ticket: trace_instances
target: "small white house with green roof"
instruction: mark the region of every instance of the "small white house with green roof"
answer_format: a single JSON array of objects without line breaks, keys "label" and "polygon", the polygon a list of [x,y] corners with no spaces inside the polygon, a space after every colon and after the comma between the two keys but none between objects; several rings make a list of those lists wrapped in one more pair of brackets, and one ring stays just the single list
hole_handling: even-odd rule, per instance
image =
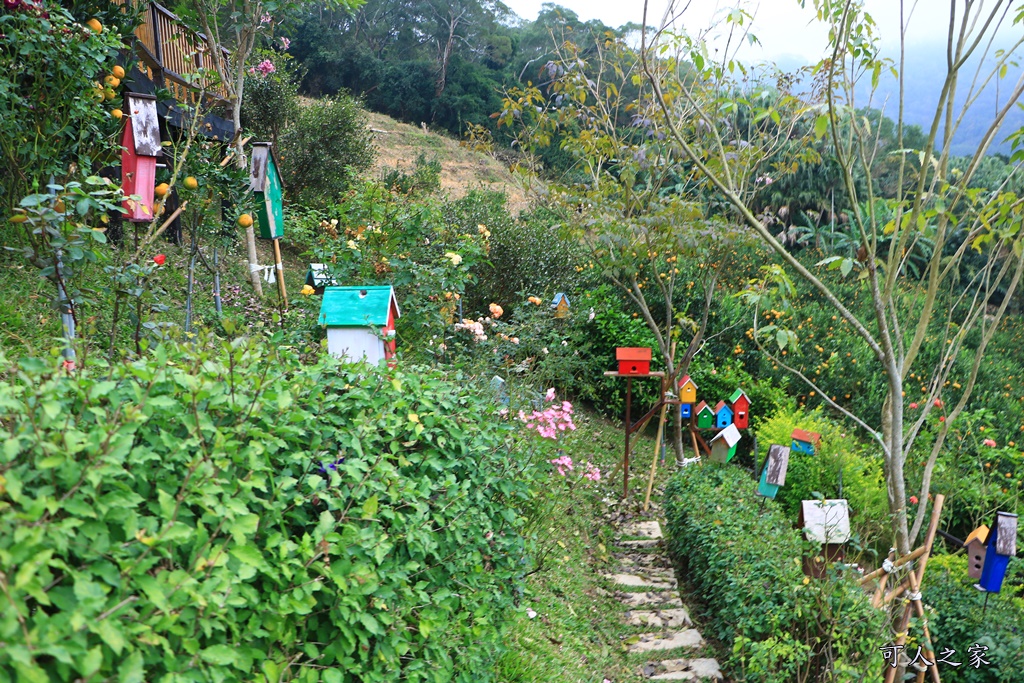
[{"label": "small white house with green roof", "polygon": [[395,353],[395,321],[401,316],[393,287],[386,285],[379,286],[325,287],[318,322],[327,328],[328,352],[335,356],[353,361],[363,360],[374,365],[382,359],[391,359]]}]

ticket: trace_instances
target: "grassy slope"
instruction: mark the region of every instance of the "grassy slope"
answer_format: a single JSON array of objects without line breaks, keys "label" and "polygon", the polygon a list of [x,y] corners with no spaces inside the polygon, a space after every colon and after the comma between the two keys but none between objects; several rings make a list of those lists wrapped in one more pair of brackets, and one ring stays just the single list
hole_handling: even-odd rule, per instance
[{"label": "grassy slope", "polygon": [[[607,509],[602,498],[618,499],[622,491],[622,471],[613,471],[622,454],[622,426],[590,415],[577,415],[577,428],[565,450],[577,462],[587,459],[601,466],[602,482],[589,488],[578,487],[555,511],[547,530],[555,544],[543,570],[530,576],[520,612],[516,615],[505,643],[509,648],[496,667],[499,683],[602,683],[606,678],[614,683],[631,683],[646,680],[641,674],[645,662],[678,657],[714,656],[714,652],[700,653],[689,651],[658,653],[652,656],[626,654],[623,641],[631,635],[652,630],[623,624],[624,607],[607,593],[612,587],[599,574],[616,570],[618,563],[611,553],[614,529],[605,517]],[[622,508],[638,514],[646,487],[654,446],[653,427],[637,439],[630,474],[630,500]],[[659,465],[655,485],[656,490],[664,484],[672,470],[671,450],[666,468]],[[532,620],[524,613],[527,606],[538,613]],[[658,502],[657,492],[651,501]]]}]

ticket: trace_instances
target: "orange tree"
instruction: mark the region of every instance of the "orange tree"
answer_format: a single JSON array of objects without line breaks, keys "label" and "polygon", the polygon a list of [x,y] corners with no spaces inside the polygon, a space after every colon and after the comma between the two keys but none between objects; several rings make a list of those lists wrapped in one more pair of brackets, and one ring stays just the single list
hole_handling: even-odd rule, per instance
[{"label": "orange tree", "polygon": [[[674,34],[665,26],[642,32],[642,81],[651,97],[637,102],[648,117],[658,116],[673,153],[691,164],[695,174],[728,207],[735,220],[766,243],[781,261],[754,290],[750,299],[764,305],[766,292],[786,295],[794,278],[800,278],[852,328],[885,383],[884,399],[873,414],[856,414],[805,374],[796,373],[834,409],[863,429],[882,451],[894,542],[901,554],[909,552],[925,518],[927,506],[922,504],[912,525],[908,522],[905,468],[910,451],[935,411],[945,411],[924,468],[920,496],[926,502],[933,470],[948,430],[969,402],[988,344],[999,326],[1024,269],[1021,223],[1022,200],[1004,186],[987,192],[970,184],[1004,121],[1024,91],[1024,79],[1002,85],[1000,102],[965,168],[954,172],[950,165],[951,147],[961,122],[978,100],[977,93],[1002,82],[1024,39],[1012,36],[1006,46],[993,39],[1005,23],[1020,29],[1024,14],[1012,14],[1006,0],[987,6],[949,4],[949,32],[944,76],[937,92],[934,114],[921,149],[907,149],[904,84],[913,74],[903,68],[907,46],[902,43],[897,61],[883,58],[878,44],[880,26],[853,0],[813,0],[817,19],[829,29],[830,48],[813,70],[814,87],[809,97],[778,107],[778,100],[757,97],[733,48],[716,51],[703,34]],[[831,141],[858,244],[855,255],[833,257],[821,263],[858,282],[867,305],[859,308],[788,251],[751,207],[758,179],[800,161],[779,156],[780,140],[802,127]],[[866,86],[873,90],[886,78],[895,78],[897,114],[895,125],[898,167],[893,198],[877,196],[874,179],[891,161],[877,155],[877,126],[859,113],[858,102]],[[925,376],[927,402],[912,420],[905,420],[904,385],[911,372]],[[727,33],[736,39],[748,35],[751,18],[738,10],[727,15]],[[772,329],[780,347],[798,343],[796,330]],[[753,125],[736,126],[737,103],[745,99]],[[954,377],[962,387],[947,407],[942,392]],[[907,262],[926,246],[921,268],[910,269]],[[996,291],[1004,294],[1001,305],[987,306]],[[928,342],[938,349],[924,367]],[[904,36],[906,24],[886,28]],[[1024,130],[1011,136],[1019,146]]]},{"label": "orange tree", "polygon": [[[522,149],[535,153],[556,144],[574,160],[572,168],[548,186],[547,200],[562,209],[561,215],[571,216],[560,225],[567,235],[584,243],[590,252],[586,268],[594,269],[617,287],[640,314],[656,341],[656,351],[672,386],[687,373],[692,360],[706,340],[710,311],[720,285],[720,274],[727,270],[737,236],[727,223],[709,215],[707,204],[682,192],[690,172],[656,122],[648,118],[636,102],[646,96],[640,84],[639,61],[626,42],[607,32],[592,46],[581,47],[564,40],[542,72],[548,83],[511,89],[504,98],[498,124],[516,127]],[[683,458],[682,424],[677,420],[672,440],[678,460]],[[697,262],[690,278],[679,259]]]}]

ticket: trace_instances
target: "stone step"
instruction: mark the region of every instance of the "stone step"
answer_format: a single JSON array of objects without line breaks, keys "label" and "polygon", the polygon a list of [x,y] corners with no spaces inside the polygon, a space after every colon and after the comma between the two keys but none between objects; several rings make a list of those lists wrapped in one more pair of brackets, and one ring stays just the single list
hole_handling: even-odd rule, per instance
[{"label": "stone step", "polygon": [[687,609],[682,607],[659,610],[632,610],[626,613],[625,617],[628,624],[634,626],[647,626],[657,628],[679,628],[693,626]]},{"label": "stone step", "polygon": [[618,591],[615,595],[623,604],[629,607],[649,607],[661,609],[683,607],[681,599],[677,596],[675,592],[659,592],[655,591],[641,592],[632,592]]},{"label": "stone step", "polygon": [[616,545],[623,548],[630,549],[651,548],[657,546],[661,543],[661,539],[645,539],[641,540],[620,540],[616,541]]},{"label": "stone step", "polygon": [[619,567],[613,574],[630,574],[642,577],[651,581],[670,583],[676,580],[674,570],[666,568],[652,567],[644,567],[637,566],[633,567]]},{"label": "stone step", "polygon": [[698,648],[704,645],[704,640],[699,632],[694,629],[684,629],[686,630],[663,633],[649,633],[640,635],[638,641],[632,643],[628,648],[630,653],[638,653],[670,650],[678,648]]},{"label": "stone step", "polygon": [[659,554],[655,553],[616,553],[612,555],[624,566],[634,566],[653,567],[670,568],[670,562]]},{"label": "stone step", "polygon": [[716,659],[709,658],[663,660],[657,664],[651,663],[644,668],[644,675],[653,680],[721,680],[723,677]]},{"label": "stone step", "polygon": [[663,537],[661,527],[659,522],[654,520],[647,521],[631,522],[623,525],[618,531],[623,536],[640,537],[650,539],[659,539]]},{"label": "stone step", "polygon": [[602,573],[602,577],[616,584],[624,586],[647,588],[654,590],[668,590],[676,588],[677,584],[676,579],[653,580],[634,574],[626,574],[620,573],[616,574]]}]

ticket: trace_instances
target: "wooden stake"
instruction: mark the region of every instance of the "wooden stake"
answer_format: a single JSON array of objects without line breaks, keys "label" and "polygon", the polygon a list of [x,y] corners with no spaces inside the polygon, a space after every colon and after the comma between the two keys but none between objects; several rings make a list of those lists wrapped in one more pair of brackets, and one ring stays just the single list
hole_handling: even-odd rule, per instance
[{"label": "wooden stake", "polygon": [[[660,412],[654,455],[644,502],[643,507],[643,511],[647,511],[648,509],[661,448],[661,441],[666,419],[667,404],[664,403],[669,377],[662,380],[661,395],[662,406]],[[670,357],[674,364],[674,359],[677,342],[673,341],[671,346]]]},{"label": "wooden stake", "polygon": [[[882,572],[879,584],[872,598],[872,606],[877,609],[881,606],[884,595],[886,584],[890,575],[883,570],[885,569],[875,570]],[[888,555],[887,561],[892,562],[895,558],[895,548],[892,548]],[[861,585],[865,582],[862,580]]]},{"label": "wooden stake", "polygon": [[283,266],[281,252],[279,244],[279,238],[274,238],[273,242],[274,248],[276,268],[276,276],[283,309],[287,311],[288,305],[287,296],[283,273]]},{"label": "wooden stake", "polygon": [[691,424],[689,431],[691,437],[693,448],[695,453],[695,457],[701,458],[701,454],[698,445],[695,432],[693,429]]}]

